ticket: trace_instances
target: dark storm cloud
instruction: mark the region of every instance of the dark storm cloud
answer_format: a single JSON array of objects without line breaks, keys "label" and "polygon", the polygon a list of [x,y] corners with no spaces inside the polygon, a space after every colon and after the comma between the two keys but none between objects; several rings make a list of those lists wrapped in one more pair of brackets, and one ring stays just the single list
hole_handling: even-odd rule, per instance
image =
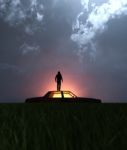
[{"label": "dark storm cloud", "polygon": [[[0,0],[0,82],[2,86],[0,88],[0,101],[23,101],[27,97],[38,96],[40,90],[43,95],[48,84],[54,82],[54,76],[59,69],[63,74],[65,84],[66,82],[66,74],[70,74],[70,76],[77,85],[78,89],[82,91],[82,95],[101,98],[108,101],[118,101],[125,100],[126,96],[126,76],[127,72],[126,67],[126,61],[127,55],[126,51],[127,47],[126,42],[126,28],[127,24],[126,13],[122,12],[125,7],[121,7],[122,13],[118,15],[114,18],[110,17],[106,21],[99,19],[101,24],[98,24],[98,18],[102,17],[104,14],[99,13],[95,14],[92,10],[96,5],[99,10],[105,0],[92,0],[90,5],[88,0],[55,0],[51,1],[33,0],[25,1],[15,0]],[[94,28],[91,29],[91,24],[88,24],[87,28],[88,34],[77,34],[84,29],[84,26],[79,26],[82,28],[72,31],[72,26],[74,27],[75,20],[79,18],[79,23],[85,23],[88,18],[92,23]],[[77,52],[82,52],[84,47],[87,47],[86,53],[81,53],[82,58],[82,63],[79,62],[79,56],[77,56]],[[76,34],[78,36],[77,40],[72,41],[70,37],[74,36]],[[102,32],[93,29],[101,29]],[[79,44],[84,45],[80,48]],[[90,56],[94,57],[94,61]],[[93,15],[93,20],[90,19]],[[81,11],[83,13],[80,17]],[[103,29],[103,22],[105,27]],[[123,0],[123,3],[127,1]],[[87,11],[89,7],[89,11]]]},{"label": "dark storm cloud", "polygon": [[30,18],[34,19],[38,21],[42,21],[43,19],[43,8],[44,10],[43,4],[41,0],[27,0],[29,1],[21,0],[22,1],[18,0],[0,0],[0,13],[1,17],[4,17],[5,21],[6,21],[13,25],[13,24],[17,25],[15,24],[21,23],[26,20]]},{"label": "dark storm cloud", "polygon": [[26,55],[31,53],[36,55],[39,54],[40,51],[39,48],[40,50],[39,46],[33,45],[29,45],[25,43],[22,45],[21,44],[20,50],[23,55]]},{"label": "dark storm cloud", "polygon": [[[84,72],[86,76],[89,76],[89,79],[87,83],[85,83],[88,88],[89,94],[95,96],[95,97],[99,96],[106,100],[112,99],[112,101],[118,101],[126,99],[126,76],[127,70],[125,66],[127,57],[126,52],[127,45],[126,44],[126,26],[127,2],[126,0],[120,1],[109,0],[104,3],[98,3],[98,5],[96,0],[93,4],[88,1],[83,1],[85,6],[84,7],[86,11],[81,11],[78,15],[76,21],[73,25],[73,29],[74,33],[72,34],[71,39],[77,43],[79,47],[77,51],[78,56],[80,56],[80,61],[81,59],[85,69]],[[86,15],[86,21],[81,21],[84,16],[84,12]]]},{"label": "dark storm cloud", "polygon": [[22,71],[16,66],[8,64],[0,63],[0,72],[4,72],[2,71],[6,70],[10,71],[9,70],[14,72],[17,73],[22,73]]},{"label": "dark storm cloud", "polygon": [[87,69],[87,71],[86,71],[89,76],[90,80],[89,79],[87,87],[88,85],[91,94],[102,97],[106,100],[116,101],[120,102],[126,100],[127,96],[126,94],[127,84],[126,85],[127,77],[127,66],[126,68],[127,60],[127,46],[126,42],[127,36],[127,29],[126,31],[127,23],[127,16],[122,16],[115,19],[111,19],[107,24],[107,28],[104,32],[100,34],[98,33],[96,37],[97,49],[95,62],[91,64],[88,64]]},{"label": "dark storm cloud", "polygon": [[[0,59],[1,67],[0,82],[3,86],[0,90],[0,100],[3,101],[5,100],[10,101],[13,99],[22,100],[29,96],[37,96],[37,92],[42,86],[42,93],[45,88],[45,80],[47,80],[47,83],[55,79],[47,79],[49,72],[55,72],[53,75],[61,68],[65,68],[67,65],[74,73],[74,69],[72,68],[74,56],[72,52],[75,47],[70,39],[72,21],[80,10],[80,3],[75,0],[74,2],[74,6],[72,6],[71,2],[64,1],[42,1],[40,2],[35,0],[27,1],[0,1],[0,35]],[[40,12],[39,9],[42,3],[43,9],[42,14],[44,15],[43,20],[39,20],[37,13]],[[19,71],[23,71],[23,73]]]},{"label": "dark storm cloud", "polygon": [[[93,57],[96,53],[96,46],[93,40],[96,35],[96,33],[100,32],[100,33],[104,31],[106,27],[106,23],[111,19],[119,16],[123,14],[127,14],[127,0],[123,0],[119,1],[111,0],[103,1],[103,4],[102,1],[97,2],[96,0],[91,2],[90,0],[82,0],[81,3],[84,8],[77,16],[72,28],[74,33],[71,35],[71,39],[78,44],[79,48],[78,52],[77,50],[78,56],[79,54],[81,58],[79,59],[82,59],[83,53],[87,52],[88,49],[91,49],[91,51]],[[86,20],[84,21],[81,19],[84,18],[84,14],[88,14],[86,16]]]},{"label": "dark storm cloud", "polygon": [[64,0],[60,1],[58,0],[54,0],[50,1],[50,0],[45,1],[41,0],[0,0],[0,18],[1,18],[12,26],[18,26],[16,27],[22,26],[27,34],[33,35],[33,34],[39,30],[45,30],[47,25],[45,21],[46,21],[50,19],[51,22],[51,18],[52,19],[56,21],[56,24],[59,19],[66,19],[63,17],[66,17],[67,21],[71,24],[72,19],[74,19],[78,12],[78,9],[80,9],[80,4],[77,0],[73,0],[73,5],[72,7],[72,2],[71,0],[69,1]]}]

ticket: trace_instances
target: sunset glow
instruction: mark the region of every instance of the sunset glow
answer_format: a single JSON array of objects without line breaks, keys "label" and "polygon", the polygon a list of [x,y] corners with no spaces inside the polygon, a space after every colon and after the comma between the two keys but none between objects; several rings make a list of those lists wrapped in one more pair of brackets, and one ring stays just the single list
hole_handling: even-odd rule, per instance
[{"label": "sunset glow", "polygon": [[[85,92],[86,94],[86,91],[83,91],[81,88],[81,80],[76,78],[76,77],[70,74],[69,76],[67,72],[66,74],[62,72],[63,78],[63,82],[61,84],[61,91],[70,91],[76,95],[79,96],[85,96],[84,93]],[[56,91],[57,85],[57,84],[54,79],[55,75],[56,74],[52,75],[54,74],[49,74],[44,78],[48,78],[49,79],[47,83],[46,80],[43,79],[44,81],[40,87],[38,93],[41,97],[43,95],[48,91]],[[68,94],[65,96],[68,97]]]}]

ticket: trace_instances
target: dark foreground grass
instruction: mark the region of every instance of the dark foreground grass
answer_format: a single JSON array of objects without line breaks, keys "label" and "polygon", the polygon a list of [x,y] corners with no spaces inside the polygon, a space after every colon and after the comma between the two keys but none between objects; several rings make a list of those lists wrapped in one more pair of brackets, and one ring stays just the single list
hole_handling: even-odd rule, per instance
[{"label": "dark foreground grass", "polygon": [[48,150],[46,149],[53,150],[112,150],[116,150],[118,149],[123,150],[127,149],[127,104],[88,104],[84,103],[78,104],[64,103],[66,104],[56,103],[44,103],[42,104],[0,104],[0,150]]}]

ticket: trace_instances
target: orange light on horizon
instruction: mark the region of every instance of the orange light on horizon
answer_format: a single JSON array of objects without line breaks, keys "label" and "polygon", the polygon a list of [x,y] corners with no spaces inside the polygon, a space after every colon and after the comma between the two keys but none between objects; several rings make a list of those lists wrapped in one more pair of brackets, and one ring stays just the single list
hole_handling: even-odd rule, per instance
[{"label": "orange light on horizon", "polygon": [[[69,70],[68,70],[64,68],[65,69],[59,69],[63,77],[63,82],[61,82],[61,91],[70,91],[76,95],[78,97],[82,97],[87,96],[88,92],[87,91],[87,87],[84,87],[82,80],[82,75],[80,78],[80,74],[76,73],[69,72],[71,71]],[[57,73],[57,71],[52,70],[50,71],[45,72],[45,74],[43,74],[43,72],[38,75],[35,85],[36,85],[36,96],[41,96],[45,95],[48,91],[57,91],[57,83],[55,81],[55,77]],[[86,77],[85,77],[86,80],[88,78]],[[83,79],[84,80],[84,76]]]},{"label": "orange light on horizon", "polygon": [[[76,96],[81,97],[79,96],[84,96],[87,94],[85,90],[84,92],[81,87],[79,82],[75,81],[75,79],[64,77],[64,80],[61,84],[61,91],[70,91],[76,95]],[[57,84],[53,79],[53,81],[49,83],[50,82],[46,83],[46,81],[44,82],[42,87],[40,87],[40,90],[38,92],[39,95],[41,96],[45,94],[46,92],[51,91],[57,91]],[[85,92],[85,95],[84,94]]]}]

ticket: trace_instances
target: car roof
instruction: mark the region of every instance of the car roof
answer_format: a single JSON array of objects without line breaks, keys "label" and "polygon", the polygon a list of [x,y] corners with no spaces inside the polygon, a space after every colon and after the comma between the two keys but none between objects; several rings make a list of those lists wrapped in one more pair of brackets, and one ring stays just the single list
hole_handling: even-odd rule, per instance
[{"label": "car roof", "polygon": [[77,96],[75,94],[70,91],[49,91],[43,96],[46,98],[76,98]]}]

